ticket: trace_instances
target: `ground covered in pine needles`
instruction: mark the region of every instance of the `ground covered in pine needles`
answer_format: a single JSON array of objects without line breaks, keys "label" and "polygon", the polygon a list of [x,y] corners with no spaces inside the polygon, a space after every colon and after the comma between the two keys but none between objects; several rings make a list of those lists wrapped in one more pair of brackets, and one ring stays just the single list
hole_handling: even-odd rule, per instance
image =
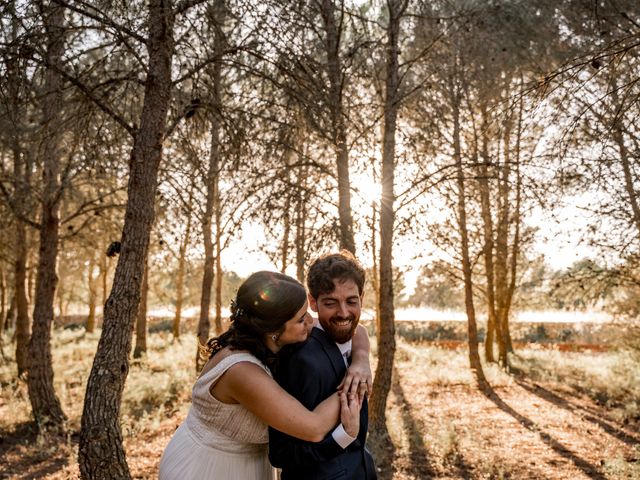
[{"label": "ground covered in pine needles", "polygon": [[[381,479],[405,480],[430,478],[457,479],[640,479],[640,360],[628,352],[562,352],[551,349],[521,349],[513,358],[513,370],[510,375],[491,365],[485,369],[494,391],[486,395],[477,390],[467,367],[466,349],[439,349],[425,342],[409,342],[400,338],[388,410],[388,436],[372,434],[369,447],[375,452]],[[26,384],[15,379],[15,368],[5,339],[6,358],[0,366],[0,479],[78,479],[77,441],[84,390],[99,334],[84,334],[84,330],[55,330],[53,352],[56,374],[56,388],[69,419],[66,438],[37,435],[30,421]],[[159,458],[170,437],[188,411],[195,345],[190,339],[173,343],[168,332],[157,332],[149,335],[149,355],[142,361],[132,365],[122,404],[122,422],[128,461],[134,479],[156,479]]]}]

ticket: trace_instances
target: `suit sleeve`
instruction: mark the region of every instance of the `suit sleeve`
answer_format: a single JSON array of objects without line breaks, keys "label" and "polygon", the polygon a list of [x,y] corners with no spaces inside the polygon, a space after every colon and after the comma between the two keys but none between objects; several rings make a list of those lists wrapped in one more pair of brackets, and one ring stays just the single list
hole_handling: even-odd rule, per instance
[{"label": "suit sleeve", "polygon": [[[309,442],[296,438],[269,427],[269,458],[272,465],[279,468],[294,468],[311,463],[325,462],[344,452],[329,432],[321,442]],[[312,411],[323,399],[320,392],[333,391],[327,383],[326,376],[321,373],[310,355],[303,355],[297,352],[275,376],[279,384],[307,408]]]}]

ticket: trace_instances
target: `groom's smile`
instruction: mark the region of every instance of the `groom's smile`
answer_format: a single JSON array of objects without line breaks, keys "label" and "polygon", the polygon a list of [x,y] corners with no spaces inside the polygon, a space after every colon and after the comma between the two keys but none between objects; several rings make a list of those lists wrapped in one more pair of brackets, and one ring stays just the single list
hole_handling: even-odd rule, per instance
[{"label": "groom's smile", "polygon": [[344,281],[334,280],[335,287],[333,291],[327,294],[320,294],[316,300],[310,298],[310,305],[311,309],[318,313],[318,319],[323,328],[332,338],[336,343],[344,343],[351,339],[359,322],[361,310],[362,300],[356,283],[349,279]]}]

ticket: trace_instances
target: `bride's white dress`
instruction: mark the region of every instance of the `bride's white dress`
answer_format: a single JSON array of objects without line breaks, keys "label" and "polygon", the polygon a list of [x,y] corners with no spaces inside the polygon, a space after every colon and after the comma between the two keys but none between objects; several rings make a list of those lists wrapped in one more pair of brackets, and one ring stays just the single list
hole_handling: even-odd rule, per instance
[{"label": "bride's white dress", "polygon": [[228,368],[239,362],[249,362],[259,365],[270,374],[269,369],[250,353],[239,352],[230,355],[222,360],[214,367],[197,379],[192,391],[192,405],[186,419],[176,431],[164,452],[160,463],[159,472],[159,480],[189,480],[212,479],[237,480],[274,480],[275,472],[268,460],[268,428],[261,420],[240,404],[228,404],[220,402],[211,395],[210,388]]}]

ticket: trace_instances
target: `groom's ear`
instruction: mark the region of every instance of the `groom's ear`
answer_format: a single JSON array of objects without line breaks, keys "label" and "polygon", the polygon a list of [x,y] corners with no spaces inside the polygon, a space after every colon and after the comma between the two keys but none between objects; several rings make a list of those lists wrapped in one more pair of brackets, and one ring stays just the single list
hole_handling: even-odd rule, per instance
[{"label": "groom's ear", "polygon": [[309,306],[313,312],[317,313],[318,311],[317,302],[315,298],[310,294],[312,293],[308,293],[308,300]]}]

